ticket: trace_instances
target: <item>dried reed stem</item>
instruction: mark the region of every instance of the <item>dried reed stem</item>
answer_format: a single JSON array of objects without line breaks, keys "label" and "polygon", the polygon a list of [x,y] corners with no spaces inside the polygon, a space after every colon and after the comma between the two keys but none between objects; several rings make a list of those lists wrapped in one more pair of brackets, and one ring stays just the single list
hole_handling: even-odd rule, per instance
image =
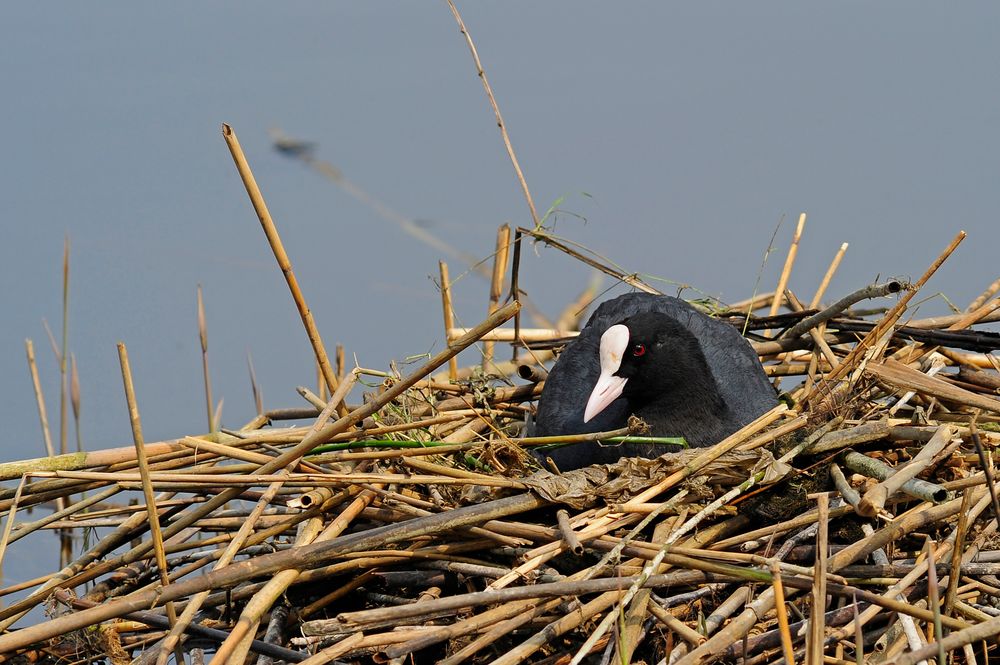
[{"label": "dried reed stem", "polygon": [[482,83],[491,107],[494,112],[497,124],[500,131],[505,148],[513,166],[517,179],[528,205],[533,225],[537,228],[541,222],[539,218],[527,183],[516,156],[504,121],[473,41],[453,1],[447,0],[450,9],[468,46],[476,68],[477,75]]},{"label": "dried reed stem", "polygon": [[848,248],[849,244],[845,242],[840,247],[838,251],[828,267],[814,296],[809,305],[809,309],[814,309],[818,308],[832,278],[839,266]]},{"label": "dried reed stem", "polygon": [[966,311],[971,312],[978,309],[1000,291],[1000,277],[991,283],[968,307]]},{"label": "dried reed stem", "polygon": [[[142,483],[142,488],[147,510],[156,561],[162,586],[166,587],[170,584],[166,557],[156,504],[150,477],[150,470],[144,446],[141,424],[127,351],[124,343],[120,342],[117,345],[128,410]],[[176,623],[176,613],[172,602],[167,602],[166,608],[171,627]],[[178,660],[182,659],[182,655],[178,652]]]},{"label": "dried reed stem", "polygon": [[897,293],[904,289],[905,285],[897,280],[891,280],[882,284],[873,284],[858,290],[842,298],[829,307],[801,321],[788,330],[782,337],[792,339],[817,326],[837,316],[853,305],[863,300],[885,296]]},{"label": "dried reed stem", "polygon": [[816,539],[817,556],[813,574],[812,607],[809,624],[810,631],[807,646],[807,664],[812,665],[822,665],[824,648],[827,574],[828,528],[829,510],[829,495],[824,492],[816,495],[818,516],[817,523],[818,527]]},{"label": "dried reed stem", "polygon": [[[307,305],[293,271],[292,266],[271,216],[235,133],[228,124],[223,124],[222,132],[256,213],[293,298],[327,385],[332,394],[336,390],[338,383],[310,309]],[[338,410],[341,416],[346,415],[346,406],[342,405]]]},{"label": "dried reed stem", "polygon": [[518,232],[532,237],[606,274],[615,278],[620,281],[646,293],[661,294],[659,290],[649,285],[636,274],[627,274],[615,268],[584,254],[562,242],[551,234],[539,229],[528,229],[518,227]]},{"label": "dried reed stem", "polygon": [[796,229],[792,239],[780,277],[775,292],[778,296],[775,297],[771,304],[769,311],[769,316],[775,316],[780,308],[782,301],[781,294],[785,293],[793,266],[795,262],[798,247],[806,220],[806,213],[802,212],[800,215]]},{"label": "dried reed stem", "polygon": [[[450,333],[454,325],[451,292],[451,287],[448,266],[443,260],[439,260],[440,286],[442,302],[442,308],[445,331],[445,338],[447,344],[451,341]],[[453,382],[457,380],[458,376],[458,372],[457,357],[451,357],[448,362],[448,374],[449,380]]]},{"label": "dried reed stem", "polygon": [[201,357],[202,361],[203,379],[207,412],[208,432],[215,432],[218,424],[214,418],[214,402],[212,396],[211,384],[208,360],[208,346],[207,325],[204,306],[202,286],[197,284],[197,316],[199,339],[202,353]]},{"label": "dried reed stem", "polygon": [[782,650],[785,660],[786,665],[795,665],[792,638],[789,628],[787,609],[785,605],[785,599],[781,576],[779,563],[775,560],[770,561],[770,568],[772,575],[772,585],[774,592],[776,614],[781,638]]},{"label": "dried reed stem", "polygon": [[46,452],[50,458],[55,456],[55,453],[50,432],[44,398],[39,377],[35,356],[33,343],[31,339],[26,339],[25,341],[28,365],[31,377],[43,436],[43,440]]},{"label": "dried reed stem", "polygon": [[951,565],[943,610],[946,615],[953,616],[956,599],[962,559],[962,554],[965,550],[965,541],[970,521],[970,510],[972,506],[971,492],[965,491],[962,496],[963,501],[959,514],[959,520],[955,530],[955,544],[952,550]]},{"label": "dried reed stem", "polygon": [[365,636],[360,631],[351,635],[335,644],[320,651],[306,659],[301,661],[301,665],[325,665],[348,653],[358,647]]},{"label": "dried reed stem", "polygon": [[[489,297],[488,314],[492,314],[498,307],[503,288],[504,277],[507,267],[509,254],[511,230],[509,224],[503,224],[498,229]],[[488,371],[493,359],[494,346],[492,341],[486,341],[483,346],[483,369],[484,373]]]}]

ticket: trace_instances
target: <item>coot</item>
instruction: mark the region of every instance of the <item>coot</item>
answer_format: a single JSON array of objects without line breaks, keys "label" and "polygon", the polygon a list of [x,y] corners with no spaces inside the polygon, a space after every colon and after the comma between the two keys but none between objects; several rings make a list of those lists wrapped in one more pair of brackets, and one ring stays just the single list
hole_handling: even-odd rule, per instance
[{"label": "coot", "polygon": [[[578,337],[566,347],[548,375],[538,406],[534,434],[543,436],[603,431],[624,427],[631,413],[647,421],[655,436],[683,436],[692,447],[712,445],[778,404],[776,394],[751,347],[733,326],[705,315],[678,298],[633,292],[602,303],[590,318]],[[588,442],[545,451],[562,471],[599,463],[611,463],[624,456],[653,457],[671,449],[650,444],[601,445]]]}]

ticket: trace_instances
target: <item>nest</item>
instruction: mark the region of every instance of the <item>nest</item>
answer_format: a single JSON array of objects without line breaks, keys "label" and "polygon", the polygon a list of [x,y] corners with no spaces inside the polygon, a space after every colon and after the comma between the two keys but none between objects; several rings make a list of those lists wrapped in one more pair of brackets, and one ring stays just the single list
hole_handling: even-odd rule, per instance
[{"label": "nest", "polygon": [[[564,473],[540,467],[528,448],[591,438],[611,444],[642,431],[638,422],[621,431],[555,440],[519,436],[544,382],[544,364],[577,324],[575,302],[552,331],[501,325],[518,315],[519,302],[500,303],[506,255],[498,256],[488,320],[470,330],[449,329],[449,348],[409,375],[388,371],[358,405],[343,402],[353,383],[373,372],[338,367],[328,395],[301,390],[309,406],[263,412],[244,427],[174,440],[136,446],[1,465],[4,479],[33,478],[0,496],[5,512],[56,501],[56,511],[44,519],[7,526],[3,548],[39,528],[58,529],[64,538],[89,526],[113,528],[51,575],[2,589],[29,593],[0,611],[6,629],[35,607],[47,606],[49,619],[0,634],[0,660],[154,662],[162,654],[215,652],[220,662],[244,662],[438,663],[693,662],[887,659],[912,664],[946,649],[971,660],[1000,629],[1000,552],[992,550],[998,515],[990,451],[1000,440],[996,334],[971,327],[997,318],[996,283],[964,313],[901,323],[909,301],[958,241],[914,284],[890,282],[868,286],[824,309],[802,307],[788,290],[712,311],[745,331],[775,382],[804,376],[779,406],[716,445]],[[518,230],[515,253],[528,236],[578,256],[578,252],[539,228]],[[484,363],[462,370],[450,360],[472,344],[482,344]],[[518,361],[495,361],[495,344],[517,340]],[[893,295],[893,306],[859,311],[858,302]],[[142,491],[156,509],[114,500]]]}]

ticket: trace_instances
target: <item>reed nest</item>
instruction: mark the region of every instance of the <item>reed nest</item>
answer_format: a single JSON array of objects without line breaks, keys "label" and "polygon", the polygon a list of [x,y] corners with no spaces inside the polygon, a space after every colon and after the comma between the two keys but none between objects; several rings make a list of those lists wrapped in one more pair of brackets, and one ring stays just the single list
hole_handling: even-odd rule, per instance
[{"label": "reed nest", "polygon": [[[745,332],[775,383],[789,386],[782,404],[714,446],[567,472],[541,468],[527,448],[582,440],[525,439],[522,428],[544,386],[545,368],[598,294],[588,288],[555,323],[522,324],[521,307],[533,312],[518,274],[524,244],[543,243],[639,291],[657,291],[644,280],[554,234],[538,216],[474,44],[452,0],[448,4],[465,38],[529,208],[532,228],[499,229],[492,270],[471,266],[490,280],[487,318],[469,330],[454,327],[448,266],[439,265],[446,348],[410,373],[345,368],[341,352],[330,358],[233,128],[222,132],[314,350],[320,386],[295,407],[266,410],[237,430],[219,428],[209,380],[205,317],[198,301],[209,434],[144,442],[125,345],[118,350],[134,439],[130,447],[66,454],[67,402],[78,417],[79,394],[63,328],[61,352],[60,455],[55,454],[30,341],[28,355],[49,456],[0,464],[0,509],[5,515],[0,556],[39,529],[56,530],[64,547],[61,569],[0,589],[0,663],[170,662],[265,663],[670,663],[920,663],[931,659],[987,662],[1000,631],[1000,557],[993,450],[1000,441],[1000,335],[981,326],[1000,319],[999,279],[963,311],[916,320],[909,303],[965,237],[960,232],[917,281],[869,284],[825,307],[820,303],[847,245],[841,248],[809,303],[800,302],[789,285],[806,215],[801,216],[775,291],[737,303],[695,303]],[[414,236],[452,256],[463,256],[378,202],[301,143],[279,136],[274,147],[314,168]],[[592,436],[611,445],[642,430],[640,422]],[[457,355],[478,348],[482,362],[461,369]],[[356,383],[378,377],[359,403],[350,402]],[[24,519],[33,505],[50,508],[41,519]],[[499,360],[500,343],[512,345],[510,359]],[[69,249],[64,257],[64,322]]]},{"label": "reed nest", "polygon": [[[525,420],[544,386],[545,365],[571,335],[594,292],[588,288],[551,329],[522,327],[517,287],[502,297],[512,247],[515,286],[519,247],[530,240],[544,242],[644,290],[653,290],[539,228],[500,228],[487,319],[468,331],[452,327],[446,266],[441,288],[449,346],[411,374],[346,368],[318,353],[319,393],[300,388],[304,406],[265,411],[241,428],[153,443],[143,442],[124,345],[119,347],[136,445],[1,464],[0,504],[7,515],[0,553],[37,529],[56,529],[68,545],[63,569],[0,590],[28,594],[0,609],[0,662],[158,662],[213,653],[214,662],[401,663],[529,663],[868,662],[914,663],[949,654],[970,662],[989,657],[1000,628],[1000,552],[994,546],[998,512],[992,451],[1000,441],[999,335],[980,326],[1000,318],[997,282],[964,311],[930,319],[909,319],[907,304],[965,236],[960,233],[918,281],[871,284],[825,307],[819,306],[828,278],[807,307],[788,288],[789,260],[778,291],[731,305],[698,303],[745,332],[775,383],[800,377],[781,405],[716,445],[567,472],[541,468],[527,448],[597,438],[613,445],[642,427],[558,440],[521,437]],[[449,361],[470,346],[481,350],[482,363],[463,369]],[[74,551],[72,535],[99,526],[103,537]],[[41,504],[55,507],[44,519],[20,521],[24,509]],[[47,608],[48,619],[26,626],[14,625],[38,606]],[[344,402],[362,378],[369,386],[360,404]],[[513,361],[496,359],[500,343],[514,347]],[[140,491],[146,505],[125,505]]]}]

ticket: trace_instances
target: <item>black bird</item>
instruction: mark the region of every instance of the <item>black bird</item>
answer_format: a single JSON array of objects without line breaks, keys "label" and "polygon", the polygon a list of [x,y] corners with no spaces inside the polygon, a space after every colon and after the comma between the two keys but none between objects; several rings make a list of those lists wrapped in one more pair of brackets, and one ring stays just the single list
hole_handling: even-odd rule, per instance
[{"label": "black bird", "polygon": [[[548,375],[538,406],[534,434],[542,436],[603,431],[624,427],[631,413],[649,423],[653,436],[683,436],[692,447],[712,445],[775,406],[778,399],[753,349],[732,325],[704,315],[679,298],[633,292],[600,304],[577,338],[566,347]],[[654,457],[671,449],[650,444],[602,445],[588,442],[545,451],[562,471],[599,463],[611,463],[624,456]]]}]

